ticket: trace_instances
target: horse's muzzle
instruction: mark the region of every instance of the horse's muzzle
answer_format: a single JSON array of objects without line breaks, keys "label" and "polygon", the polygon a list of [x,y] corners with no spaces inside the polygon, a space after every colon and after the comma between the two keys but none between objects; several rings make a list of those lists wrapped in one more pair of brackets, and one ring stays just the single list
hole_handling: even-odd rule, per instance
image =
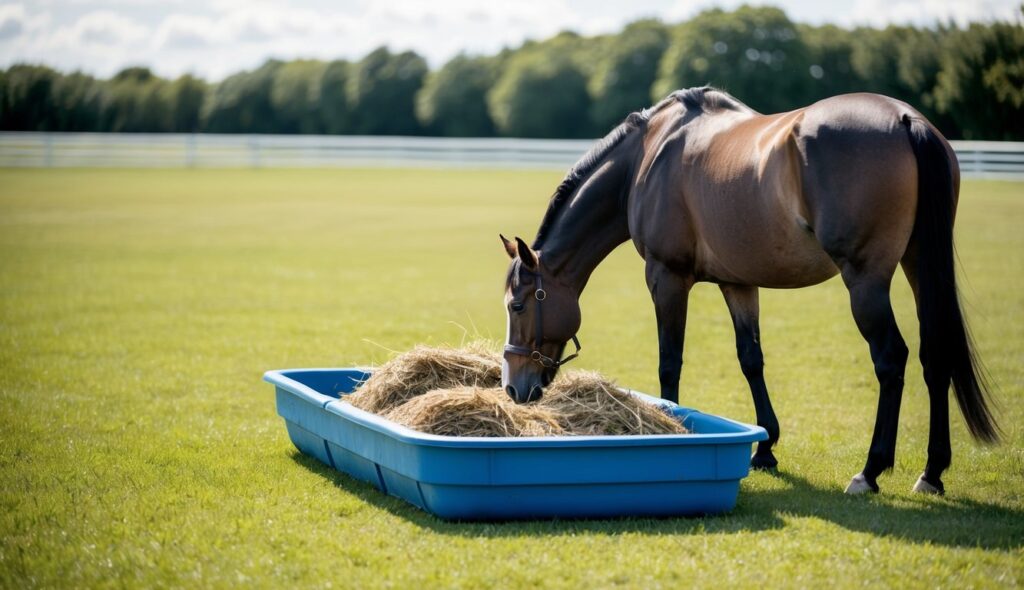
[{"label": "horse's muzzle", "polygon": [[[514,385],[510,384],[505,387],[505,391],[514,402],[518,404],[530,403],[539,400],[543,394],[543,388],[539,385],[535,385],[529,388],[525,394],[521,393]],[[525,386],[523,389],[526,390]]]}]

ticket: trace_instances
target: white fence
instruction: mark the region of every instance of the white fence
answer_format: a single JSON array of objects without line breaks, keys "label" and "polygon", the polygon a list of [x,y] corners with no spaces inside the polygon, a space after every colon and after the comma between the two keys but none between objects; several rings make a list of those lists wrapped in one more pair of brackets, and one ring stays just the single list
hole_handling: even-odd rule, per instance
[{"label": "white fence", "polygon": [[[486,168],[531,168],[568,169],[592,144],[594,140],[538,140],[534,139],[265,135],[55,133],[28,133],[0,132],[0,167],[193,167],[216,168],[262,167],[411,167]],[[964,176],[994,178],[1024,179],[1024,142],[953,141]]]}]

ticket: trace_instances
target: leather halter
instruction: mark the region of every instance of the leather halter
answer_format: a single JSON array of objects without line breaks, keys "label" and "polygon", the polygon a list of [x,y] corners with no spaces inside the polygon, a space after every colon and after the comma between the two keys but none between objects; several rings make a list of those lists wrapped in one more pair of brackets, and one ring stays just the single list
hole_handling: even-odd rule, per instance
[{"label": "leather halter", "polygon": [[540,274],[520,268],[520,273],[525,272],[535,277],[537,287],[534,294],[537,301],[535,317],[535,335],[533,348],[508,344],[503,347],[505,352],[528,357],[546,368],[557,368],[578,357],[581,349],[580,343],[575,333],[571,339],[576,349],[574,353],[564,359],[556,360],[542,354],[540,349],[543,342],[542,319],[542,303],[546,298],[546,293],[542,285],[542,278]]}]

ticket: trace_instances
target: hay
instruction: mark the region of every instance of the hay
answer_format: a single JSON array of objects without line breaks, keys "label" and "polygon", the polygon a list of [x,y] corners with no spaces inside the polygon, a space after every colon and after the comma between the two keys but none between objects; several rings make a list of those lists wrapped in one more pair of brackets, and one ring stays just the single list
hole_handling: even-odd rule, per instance
[{"label": "hay", "polygon": [[343,398],[358,408],[378,414],[392,421],[425,433],[450,436],[516,437],[527,436],[586,435],[684,434],[688,432],[679,421],[661,408],[618,389],[615,384],[595,373],[578,371],[563,373],[551,385],[539,402],[523,405],[516,404],[500,389],[501,369],[499,356],[478,343],[465,350],[419,347],[390,361],[378,369],[353,393]]},{"label": "hay", "polygon": [[434,390],[465,386],[486,387],[499,387],[501,380],[501,357],[481,344],[472,344],[464,349],[436,348],[417,346],[409,352],[399,355],[375,370],[371,376],[353,393],[343,398],[354,406],[373,413],[383,414],[413,398]]},{"label": "hay", "polygon": [[564,430],[578,435],[629,435],[652,434],[684,434],[688,432],[679,421],[661,408],[620,390],[614,383],[593,372],[577,371],[564,373],[553,382],[538,404],[558,416]]},{"label": "hay", "polygon": [[458,388],[434,390],[407,402],[383,415],[387,419],[419,431],[437,435],[495,437],[541,436],[564,434],[558,415],[538,405],[517,405],[499,388],[458,387]]}]

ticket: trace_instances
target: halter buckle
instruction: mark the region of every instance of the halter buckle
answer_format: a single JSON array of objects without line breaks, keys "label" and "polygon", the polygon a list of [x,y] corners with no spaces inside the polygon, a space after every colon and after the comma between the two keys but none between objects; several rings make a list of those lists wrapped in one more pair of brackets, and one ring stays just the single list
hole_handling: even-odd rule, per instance
[{"label": "halter buckle", "polygon": [[538,301],[542,301],[545,300],[547,295],[545,290],[541,288],[538,288],[535,292],[535,297]]}]

